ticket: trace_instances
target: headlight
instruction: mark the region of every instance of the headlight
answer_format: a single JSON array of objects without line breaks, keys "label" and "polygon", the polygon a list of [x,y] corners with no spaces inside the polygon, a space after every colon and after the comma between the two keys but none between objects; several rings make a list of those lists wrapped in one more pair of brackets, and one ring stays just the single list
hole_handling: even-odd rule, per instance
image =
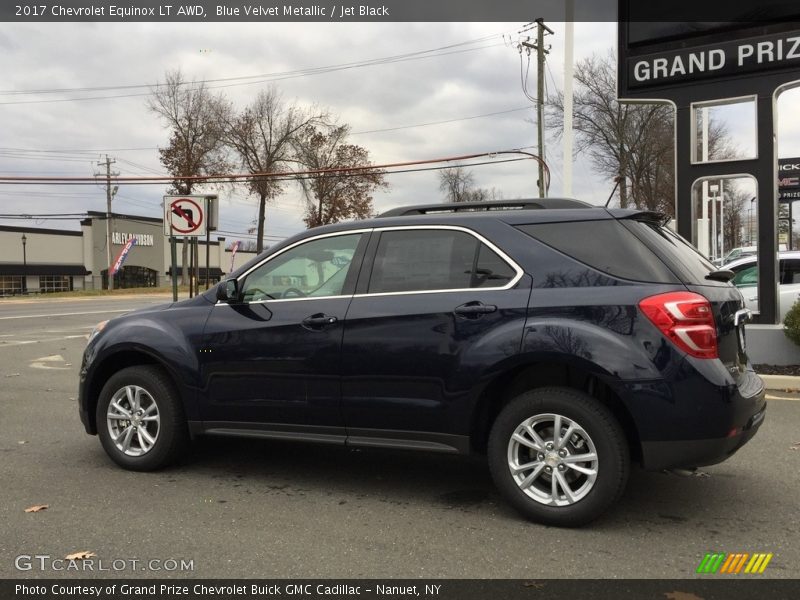
[{"label": "headlight", "polygon": [[88,340],[87,344],[93,340],[99,333],[101,333],[106,326],[109,320],[104,320],[96,325],[90,334]]}]

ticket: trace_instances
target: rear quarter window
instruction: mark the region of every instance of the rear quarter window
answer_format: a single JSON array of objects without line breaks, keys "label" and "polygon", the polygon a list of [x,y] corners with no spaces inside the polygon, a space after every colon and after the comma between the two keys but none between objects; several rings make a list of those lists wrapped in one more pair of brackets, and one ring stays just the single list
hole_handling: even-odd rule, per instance
[{"label": "rear quarter window", "polygon": [[659,257],[618,221],[614,219],[604,220],[531,224],[517,226],[523,232],[580,262],[608,275],[618,278],[636,281],[659,283],[680,283],[676,277]]},{"label": "rear quarter window", "polygon": [[619,221],[623,226],[638,237],[655,253],[660,257],[680,279],[684,284],[720,286],[729,284],[723,282],[717,282],[706,279],[706,276],[717,268],[686,240],[668,228],[649,221],[630,219],[626,219]]}]

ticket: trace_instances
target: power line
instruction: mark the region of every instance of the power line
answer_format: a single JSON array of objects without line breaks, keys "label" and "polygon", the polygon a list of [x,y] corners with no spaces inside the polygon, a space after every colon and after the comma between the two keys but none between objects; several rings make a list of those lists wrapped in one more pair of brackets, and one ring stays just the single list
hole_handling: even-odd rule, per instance
[{"label": "power line", "polygon": [[412,128],[423,127],[450,123],[471,120],[522,111],[530,110],[530,107],[518,107],[516,108],[471,116],[431,122],[380,129],[353,132],[349,135],[361,135],[394,131]]},{"label": "power line", "polygon": [[[97,154],[102,152],[123,151],[142,151],[159,150],[158,146],[152,147],[124,148],[113,148],[86,150],[27,149],[19,148],[0,148],[0,158],[16,158],[30,160],[48,160],[57,161],[59,158],[41,157],[35,154],[40,153],[63,153],[67,155],[73,153]],[[432,122],[414,124],[370,130],[351,132],[350,135],[360,135],[430,126],[472,120],[530,110],[530,107],[518,107],[486,113]],[[126,159],[118,158],[118,160],[147,171],[157,172],[150,168]],[[64,159],[72,162],[82,162],[89,160],[88,155],[86,159],[75,157]]]},{"label": "power line", "polygon": [[[261,77],[258,80],[207,86],[206,89],[217,89],[259,84],[353,69],[386,64],[390,64],[477,51],[504,45],[500,43],[444,52],[423,51],[409,55],[400,55],[392,57],[325,67],[320,67],[287,72],[237,78],[227,78],[216,81]],[[115,99],[150,96],[152,92],[141,93],[65,98],[45,100],[0,101],[0,105],[10,105],[54,103],[78,101]],[[61,90],[52,89],[37,91],[3,91],[0,95],[24,95],[50,93],[57,93]],[[129,87],[136,88],[152,88],[167,84],[142,84]],[[187,85],[204,84],[213,80],[201,80],[196,82],[187,82]],[[108,89],[125,89],[129,86],[115,86]]]},{"label": "power line", "polygon": [[[328,69],[357,66],[365,63],[389,61],[451,49],[467,45],[484,42],[509,32],[500,32],[435,48],[388,56],[318,67],[311,67],[289,71],[243,76],[200,80],[190,83],[194,84],[227,82],[248,79],[257,79],[279,75],[284,75],[323,69]],[[133,89],[162,87],[168,84],[134,84],[111,86],[81,87],[75,88],[49,88],[26,90],[0,90],[0,95],[20,95],[50,93],[81,92],[94,91],[108,91],[124,89]]]},{"label": "power line", "polygon": [[[521,154],[537,161],[547,171],[547,166],[540,157],[525,151],[521,148],[515,148],[431,159],[414,160],[374,165],[370,164],[351,167],[333,167],[300,171],[191,175],[176,177],[182,180],[204,183],[234,182],[240,180],[245,181],[256,178],[272,178],[278,181],[310,177],[343,177],[356,176],[362,172],[448,162],[486,157],[494,157],[500,154]],[[96,183],[96,178],[90,177],[11,176],[0,176],[0,184],[77,184]],[[129,184],[161,184],[173,182],[177,178],[172,175],[160,175],[158,176],[138,176],[116,177],[117,182]]]}]

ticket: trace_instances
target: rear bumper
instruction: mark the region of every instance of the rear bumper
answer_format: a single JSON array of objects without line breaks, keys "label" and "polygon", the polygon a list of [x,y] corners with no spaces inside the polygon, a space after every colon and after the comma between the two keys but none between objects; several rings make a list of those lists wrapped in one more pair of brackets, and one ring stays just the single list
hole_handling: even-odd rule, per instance
[{"label": "rear bumper", "polygon": [[762,423],[766,412],[766,393],[762,380],[750,368],[735,379],[719,360],[687,359],[671,375],[671,379],[624,384],[617,390],[632,418],[640,444],[642,466],[647,469],[658,469],[701,466],[715,464],[726,460],[753,437]]},{"label": "rear bumper", "polygon": [[642,442],[643,461],[645,468],[654,470],[670,468],[690,468],[717,464],[729,458],[753,437],[763,422],[766,414],[766,403],[763,403],[761,410],[752,416],[744,426],[727,437],[696,440]]}]

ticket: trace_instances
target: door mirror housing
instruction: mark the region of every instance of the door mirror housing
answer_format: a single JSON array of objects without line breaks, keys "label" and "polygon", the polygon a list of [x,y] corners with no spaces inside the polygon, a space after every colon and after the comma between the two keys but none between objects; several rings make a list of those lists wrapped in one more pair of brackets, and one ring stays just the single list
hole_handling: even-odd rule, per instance
[{"label": "door mirror housing", "polygon": [[238,281],[235,279],[229,279],[220,283],[217,288],[217,300],[223,302],[235,302],[238,298],[239,292]]}]

